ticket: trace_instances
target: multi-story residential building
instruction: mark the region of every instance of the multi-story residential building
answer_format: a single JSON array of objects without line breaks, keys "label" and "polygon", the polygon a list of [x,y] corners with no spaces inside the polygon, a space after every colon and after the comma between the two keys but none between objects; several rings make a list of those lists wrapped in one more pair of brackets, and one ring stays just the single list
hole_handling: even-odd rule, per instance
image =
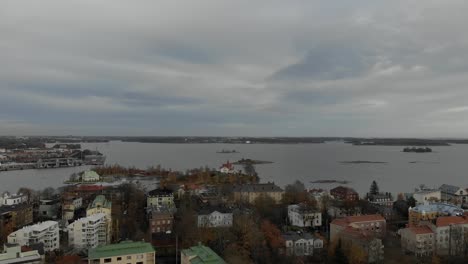
[{"label": "multi-story residential building", "polygon": [[247,184],[242,185],[238,185],[233,188],[234,200],[238,202],[243,202],[253,204],[258,197],[265,196],[272,198],[278,205],[281,202],[285,191],[273,183],[269,183]]},{"label": "multi-story residential building", "polygon": [[72,196],[67,196],[62,199],[62,219],[65,220],[70,221],[68,220],[73,220],[75,216],[75,211],[79,209],[83,206],[83,201],[82,197]]},{"label": "multi-story residential building", "polygon": [[330,195],[334,197],[336,199],[342,200],[355,201],[359,200],[359,195],[354,189],[347,187],[341,186],[339,186],[330,190]]},{"label": "multi-story residential building", "polygon": [[172,191],[168,189],[156,189],[149,192],[147,198],[147,207],[154,207],[152,206],[163,207],[171,208],[175,207],[174,200],[174,195]]},{"label": "multi-story residential building", "polygon": [[58,222],[54,221],[46,221],[40,223],[29,226],[24,227],[12,233],[8,237],[8,243],[14,244],[18,244],[22,246],[27,245],[39,243],[44,243],[44,251],[51,251],[59,249],[60,243],[59,231]]},{"label": "multi-story residential building", "polygon": [[459,216],[463,215],[463,210],[459,207],[455,205],[451,204],[443,203],[434,203],[430,204],[426,203],[427,204],[422,204],[408,209],[408,220],[409,226],[419,226],[420,221],[430,221],[434,220],[438,217],[443,216]]},{"label": "multi-story residential building", "polygon": [[282,237],[285,242],[285,253],[289,256],[293,255],[298,256],[312,256],[317,252],[323,249],[324,242],[322,238],[314,236],[311,233],[295,232],[290,231],[283,234],[282,233]]},{"label": "multi-story residential building", "polygon": [[171,209],[166,207],[154,207],[150,209],[152,210],[148,210],[150,233],[153,234],[160,233],[164,233],[172,230],[174,222],[174,210]]},{"label": "multi-story residential building", "polygon": [[288,206],[288,217],[291,225],[301,227],[320,227],[322,224],[322,215],[320,211],[313,209],[308,206],[304,204],[295,204]]},{"label": "multi-story residential building", "polygon": [[18,194],[14,194],[10,195],[10,194],[6,192],[0,198],[0,206],[3,205],[17,205],[22,203],[26,203],[28,201],[28,197],[25,195],[20,193]]},{"label": "multi-story residential building", "polygon": [[226,208],[220,207],[207,207],[199,210],[197,215],[198,223],[198,227],[231,227],[233,223],[233,214],[232,210]]},{"label": "multi-story residential building", "polygon": [[379,238],[383,238],[385,236],[386,228],[386,220],[381,215],[376,214],[372,215],[350,216],[344,218],[338,219],[333,220],[330,224],[330,240],[333,240],[338,237],[339,233],[349,227],[355,229],[371,234],[375,237]]},{"label": "multi-story residential building", "polygon": [[94,214],[98,214],[101,213],[105,214],[107,223],[108,225],[108,232],[110,232],[110,236],[111,238],[113,234],[113,230],[112,228],[113,224],[112,211],[112,202],[106,199],[107,198],[103,195],[98,195],[93,201],[93,202],[89,204],[87,208],[86,215],[88,217]]},{"label": "multi-story residential building", "polygon": [[181,251],[181,264],[226,264],[226,262],[211,249],[207,247],[200,244],[199,245],[192,247],[188,249],[185,249]]},{"label": "multi-story residential building", "polygon": [[342,246],[347,254],[350,254],[352,250],[358,249],[362,251],[365,255],[366,259],[366,263],[383,263],[384,257],[384,246],[380,238],[376,237],[374,233],[364,230],[351,227],[347,227],[338,234],[338,238],[341,240]]},{"label": "multi-story residential building", "polygon": [[39,264],[43,263],[44,259],[37,250],[22,251],[21,246],[17,244],[5,244],[3,251],[0,255],[0,264],[17,264],[24,263],[35,264]]},{"label": "multi-story residential building", "polygon": [[468,192],[465,188],[459,188],[461,187],[450,185],[444,184],[442,185],[441,185],[439,189],[441,192],[441,200],[444,201],[448,201],[460,203],[464,203],[467,202]]},{"label": "multi-story residential building", "polygon": [[466,243],[468,240],[467,234],[468,228],[468,218],[465,216],[444,216],[437,218],[435,225],[431,225],[433,231],[435,231],[435,237],[436,251],[438,255],[460,255],[464,254],[465,250]]},{"label": "multi-story residential building", "polygon": [[392,207],[393,205],[393,198],[391,194],[392,193],[379,193],[377,194],[368,194],[367,196],[367,200],[372,204],[378,207]]},{"label": "multi-story residential building", "polygon": [[413,197],[419,205],[420,204],[426,203],[430,201],[436,202],[441,201],[442,196],[441,195],[441,191],[439,190],[423,188],[413,193]]},{"label": "multi-story residential building", "polygon": [[400,230],[401,240],[401,244],[402,250],[413,253],[417,256],[430,256],[433,254],[435,247],[435,235],[433,231],[429,226],[424,225],[415,227],[417,226],[410,227]]},{"label": "multi-story residential building", "polygon": [[39,209],[39,217],[43,219],[57,219],[59,215],[60,201],[59,199],[43,199],[45,200],[40,200]]},{"label": "multi-story residential building", "polygon": [[33,223],[33,207],[31,204],[23,203],[18,205],[8,206],[4,206],[0,207],[0,243],[5,243],[7,240],[7,236],[14,231],[22,227]]},{"label": "multi-story residential building", "polygon": [[108,225],[106,215],[102,213],[98,213],[87,217],[76,220],[72,224],[68,225],[68,229],[69,245],[77,249],[85,249],[94,248],[100,245],[105,245],[110,243],[110,230],[108,230]]},{"label": "multi-story residential building", "polygon": [[151,244],[143,242],[124,241],[117,244],[106,245],[91,249],[88,252],[88,264],[95,264],[114,263],[118,264],[122,263],[129,264],[155,264],[155,251]]}]

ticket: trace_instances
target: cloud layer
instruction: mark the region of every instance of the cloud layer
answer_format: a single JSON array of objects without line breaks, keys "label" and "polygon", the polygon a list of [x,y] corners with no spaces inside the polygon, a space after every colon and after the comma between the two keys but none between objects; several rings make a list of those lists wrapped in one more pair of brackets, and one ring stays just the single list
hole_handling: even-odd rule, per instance
[{"label": "cloud layer", "polygon": [[465,120],[468,113],[468,36],[465,31],[468,20],[463,11],[468,8],[466,1],[405,0],[385,1],[282,1],[278,0],[240,1],[207,0],[195,1],[66,1],[28,1],[9,0],[0,2],[0,134],[155,135],[290,136],[388,136],[467,137],[468,124]]}]

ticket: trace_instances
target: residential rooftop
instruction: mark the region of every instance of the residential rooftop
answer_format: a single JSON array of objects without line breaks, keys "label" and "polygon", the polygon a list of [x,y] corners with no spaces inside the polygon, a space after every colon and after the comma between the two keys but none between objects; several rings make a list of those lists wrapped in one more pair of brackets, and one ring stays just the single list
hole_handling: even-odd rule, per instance
[{"label": "residential rooftop", "polygon": [[199,244],[199,245],[192,247],[188,249],[182,250],[182,254],[186,256],[193,257],[189,260],[191,264],[223,264],[227,263],[210,248]]},{"label": "residential rooftop", "polygon": [[109,245],[99,246],[96,248],[89,250],[88,255],[88,259],[94,259],[107,258],[116,256],[129,255],[149,253],[156,252],[150,243],[142,242],[124,241],[117,244],[113,244]]},{"label": "residential rooftop", "polygon": [[101,207],[107,208],[111,208],[111,201],[107,200],[105,196],[103,195],[98,195],[93,201],[93,202],[89,204],[88,209],[93,208],[99,207],[98,206],[100,203],[101,205]]},{"label": "residential rooftop", "polygon": [[441,227],[448,226],[452,224],[468,224],[468,218],[465,216],[444,216],[442,217],[438,217],[436,220],[436,225],[437,227]]},{"label": "residential rooftop", "polygon": [[382,216],[378,214],[374,214],[372,215],[368,215],[352,216],[348,216],[344,218],[336,219],[331,222],[331,224],[334,224],[343,226],[347,226],[353,223],[364,222],[383,221],[385,221],[385,218]]},{"label": "residential rooftop", "polygon": [[171,196],[173,195],[173,191],[172,191],[168,189],[155,189],[148,192],[149,197],[150,196]]},{"label": "residential rooftop", "polygon": [[55,225],[58,225],[58,222],[54,221],[43,221],[45,222],[40,222],[33,225],[26,226],[21,229],[22,230],[26,232],[31,232],[36,231],[41,232]]},{"label": "residential rooftop", "polygon": [[313,239],[319,239],[319,238],[309,233],[303,232],[299,232],[289,231],[284,233],[283,232],[282,236],[285,241],[296,241],[302,239],[310,240]]},{"label": "residential rooftop", "polygon": [[463,215],[464,211],[464,210],[457,206],[452,204],[444,203],[432,203],[428,204],[421,204],[409,209],[410,211],[424,213],[422,214],[428,213],[432,213],[436,212],[438,213],[442,213],[453,216]]},{"label": "residential rooftop", "polygon": [[434,233],[430,227],[426,226],[419,226],[417,227],[408,227],[408,230],[412,232],[412,233],[416,235],[425,234],[432,234]]},{"label": "residential rooftop", "polygon": [[246,184],[234,186],[233,191],[236,192],[283,192],[283,189],[282,189],[273,183],[258,183],[256,184]]},{"label": "residential rooftop", "polygon": [[93,214],[87,217],[84,217],[77,220],[74,222],[81,223],[79,222],[84,223],[91,221],[93,222],[97,221],[106,216],[104,213],[99,213],[97,214]]}]

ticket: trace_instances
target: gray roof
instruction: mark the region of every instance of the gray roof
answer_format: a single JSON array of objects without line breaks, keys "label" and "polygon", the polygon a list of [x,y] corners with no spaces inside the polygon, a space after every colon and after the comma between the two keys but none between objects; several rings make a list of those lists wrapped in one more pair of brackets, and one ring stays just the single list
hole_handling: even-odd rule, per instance
[{"label": "gray roof", "polygon": [[463,215],[464,211],[463,209],[457,206],[452,204],[442,203],[434,203],[430,204],[425,204],[419,205],[410,209],[410,210],[420,212],[424,212],[428,213],[431,212],[435,212],[448,215],[453,216]]},{"label": "gray roof", "polygon": [[299,232],[301,233],[290,231],[287,232],[282,234],[282,236],[286,241],[290,240],[295,241],[302,239],[310,240],[311,239],[316,239],[318,238],[309,233]]},{"label": "gray roof", "polygon": [[217,211],[224,214],[231,213],[233,212],[233,210],[229,208],[227,208],[223,206],[206,206],[208,207],[203,207],[198,210],[198,214],[201,215],[207,215],[212,213],[216,211]]},{"label": "gray roof", "polygon": [[444,184],[439,188],[442,192],[450,194],[455,194],[460,188],[461,187],[450,185]]},{"label": "gray roof", "polygon": [[282,189],[273,183],[259,183],[257,184],[247,184],[235,186],[233,189],[234,192],[283,192],[283,189]]}]

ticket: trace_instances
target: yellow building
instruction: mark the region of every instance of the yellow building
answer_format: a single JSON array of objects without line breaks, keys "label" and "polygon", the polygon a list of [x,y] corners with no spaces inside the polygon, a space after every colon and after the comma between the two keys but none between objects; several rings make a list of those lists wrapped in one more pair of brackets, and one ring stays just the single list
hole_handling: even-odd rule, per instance
[{"label": "yellow building", "polygon": [[149,192],[147,198],[147,207],[159,207],[174,208],[175,206],[174,201],[174,197],[173,192],[167,189],[156,189]]},{"label": "yellow building", "polygon": [[431,221],[436,219],[441,216],[456,216],[463,215],[463,210],[459,207],[455,205],[451,204],[443,203],[433,203],[431,204],[422,204],[412,208],[409,208],[408,216],[408,220],[409,226],[417,226],[423,221]]},{"label": "yellow building", "polygon": [[112,205],[111,201],[107,200],[105,196],[103,195],[98,195],[89,205],[86,212],[87,217],[88,217],[95,214],[101,214],[99,213],[105,214],[108,224],[108,239],[112,238]]},{"label": "yellow building", "polygon": [[123,241],[123,242],[116,244],[101,246],[89,250],[88,255],[88,263],[91,264],[105,264],[103,263],[119,264],[123,263],[128,264],[156,264],[155,257],[156,253],[154,249],[150,243],[140,242],[127,241]]},{"label": "yellow building", "polygon": [[247,184],[236,186],[233,188],[234,200],[237,202],[245,202],[253,204],[257,198],[263,195],[272,198],[276,203],[280,204],[284,194],[284,191],[273,183],[261,183],[257,184]]}]

